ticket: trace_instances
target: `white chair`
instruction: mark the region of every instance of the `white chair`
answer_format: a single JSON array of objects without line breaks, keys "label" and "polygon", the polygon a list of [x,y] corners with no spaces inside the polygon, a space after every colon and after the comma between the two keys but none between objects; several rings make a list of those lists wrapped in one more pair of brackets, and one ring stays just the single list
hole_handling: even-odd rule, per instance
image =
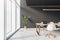
[{"label": "white chair", "polygon": [[56,29],[56,27],[54,23],[55,22],[50,22],[47,26],[47,31],[48,29],[49,33],[48,35],[47,33],[48,37],[53,36],[55,37],[55,35],[51,34],[52,31]]},{"label": "white chair", "polygon": [[39,23],[36,23],[36,31],[39,36],[40,34],[40,28],[44,26],[43,22]]},{"label": "white chair", "polygon": [[[43,22],[40,23],[36,23],[36,31],[39,36],[40,34],[40,28],[48,24],[43,24]],[[44,28],[43,27],[43,29],[44,29]]]}]

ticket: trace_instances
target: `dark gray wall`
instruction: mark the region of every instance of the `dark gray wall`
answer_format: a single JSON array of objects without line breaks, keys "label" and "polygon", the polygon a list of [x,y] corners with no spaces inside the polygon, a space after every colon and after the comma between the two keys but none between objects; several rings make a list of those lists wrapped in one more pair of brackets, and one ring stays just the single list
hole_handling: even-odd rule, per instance
[{"label": "dark gray wall", "polygon": [[[35,26],[36,21],[37,22],[41,22],[42,21],[47,22],[47,23],[52,21],[55,22],[59,22],[60,20],[60,12],[54,12],[56,11],[52,12],[51,11],[47,12],[41,11],[40,8],[31,8],[26,6],[26,5],[27,4],[22,1],[21,5],[22,3],[21,8],[21,27],[23,27],[23,20],[22,15],[26,15],[32,17],[30,19],[34,22],[32,23],[29,21],[27,25],[27,27],[31,28],[32,26],[34,29]],[[25,4],[25,6],[23,5]]]},{"label": "dark gray wall", "polygon": [[60,0],[26,0],[28,5],[60,5]]}]

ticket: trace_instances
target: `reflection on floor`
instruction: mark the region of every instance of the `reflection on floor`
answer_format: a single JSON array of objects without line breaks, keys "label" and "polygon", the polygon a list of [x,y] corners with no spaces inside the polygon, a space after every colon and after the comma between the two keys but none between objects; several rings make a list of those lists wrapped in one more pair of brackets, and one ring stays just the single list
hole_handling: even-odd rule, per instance
[{"label": "reflection on floor", "polygon": [[38,36],[35,29],[36,28],[29,28],[25,30],[26,29],[21,28],[18,32],[13,35],[9,40],[60,40],[60,31],[59,30],[51,32],[56,35],[56,38],[52,37],[50,38],[45,35],[49,32],[48,31],[41,29],[41,33],[40,34],[42,35]]}]

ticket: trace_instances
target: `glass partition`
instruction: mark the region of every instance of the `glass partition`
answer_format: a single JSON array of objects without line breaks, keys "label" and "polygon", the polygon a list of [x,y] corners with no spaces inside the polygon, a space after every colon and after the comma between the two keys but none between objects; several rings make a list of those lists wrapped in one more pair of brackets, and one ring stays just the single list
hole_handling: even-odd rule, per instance
[{"label": "glass partition", "polygon": [[[5,16],[6,21],[5,24],[6,22],[5,26],[6,24],[5,30],[6,28],[6,34],[7,36],[6,37],[10,36],[12,34],[17,30],[20,28],[20,2],[19,4],[20,0],[6,0],[6,8],[5,6],[6,13],[5,14],[6,18]],[[18,5],[19,5],[19,6],[18,7]]]},{"label": "glass partition", "polygon": [[6,21],[7,25],[7,33],[11,32],[12,31],[11,27],[12,29],[12,2],[9,0],[7,0],[7,23]]}]

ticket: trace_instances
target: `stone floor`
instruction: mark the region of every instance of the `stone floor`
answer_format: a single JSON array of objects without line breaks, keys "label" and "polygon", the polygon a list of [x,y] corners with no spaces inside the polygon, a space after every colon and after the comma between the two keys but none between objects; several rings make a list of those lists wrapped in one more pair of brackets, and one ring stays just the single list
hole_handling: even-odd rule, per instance
[{"label": "stone floor", "polygon": [[60,29],[52,32],[51,33],[57,36],[54,38],[52,35],[50,38],[47,36],[45,35],[49,33],[49,32],[45,30],[47,29],[42,29],[41,27],[41,33],[40,34],[42,35],[38,36],[35,29],[36,28],[30,28],[24,29],[22,28],[12,36],[9,40],[60,40]]}]

